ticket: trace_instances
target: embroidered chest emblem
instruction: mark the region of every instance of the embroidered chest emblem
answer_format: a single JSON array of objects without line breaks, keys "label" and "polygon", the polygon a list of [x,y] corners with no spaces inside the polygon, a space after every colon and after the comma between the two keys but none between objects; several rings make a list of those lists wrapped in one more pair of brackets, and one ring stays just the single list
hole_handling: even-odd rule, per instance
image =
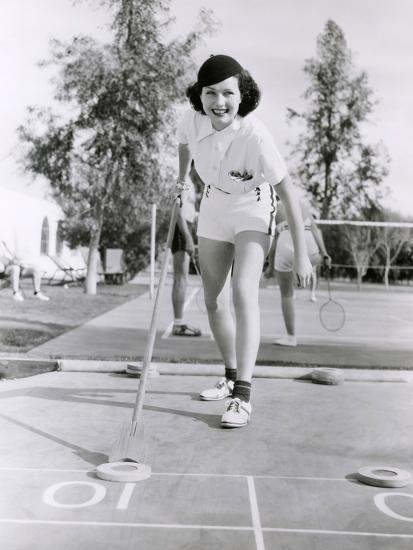
[{"label": "embroidered chest emblem", "polygon": [[229,172],[229,174],[230,178],[238,182],[244,182],[253,179],[254,175],[253,171],[244,170],[243,172],[233,170]]}]

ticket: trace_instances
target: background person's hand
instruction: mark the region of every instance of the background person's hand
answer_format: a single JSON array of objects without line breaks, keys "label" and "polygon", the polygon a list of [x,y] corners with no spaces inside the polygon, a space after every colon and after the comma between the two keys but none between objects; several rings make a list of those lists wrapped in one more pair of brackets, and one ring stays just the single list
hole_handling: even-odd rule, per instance
[{"label": "background person's hand", "polygon": [[331,269],[332,265],[332,258],[327,254],[326,253],[323,257],[323,262],[326,267],[330,269]]},{"label": "background person's hand", "polygon": [[275,277],[275,271],[273,267],[268,266],[265,270],[264,272],[264,276],[266,279],[270,279]]},{"label": "background person's hand", "polygon": [[294,266],[294,270],[298,288],[304,288],[310,284],[313,270],[313,267],[307,255],[306,254],[302,256],[295,259]]},{"label": "background person's hand", "polygon": [[195,247],[193,239],[191,235],[189,234],[187,235],[185,235],[185,250],[191,257],[195,252]]}]

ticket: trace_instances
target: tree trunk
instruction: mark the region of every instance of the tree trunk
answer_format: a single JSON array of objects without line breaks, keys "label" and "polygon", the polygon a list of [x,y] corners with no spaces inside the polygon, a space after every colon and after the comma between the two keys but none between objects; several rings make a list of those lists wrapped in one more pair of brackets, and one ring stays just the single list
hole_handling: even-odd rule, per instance
[{"label": "tree trunk", "polygon": [[390,288],[389,287],[389,277],[390,265],[386,263],[384,271],[384,281],[386,289]]},{"label": "tree trunk", "polygon": [[357,267],[357,290],[361,292],[363,274],[363,269],[359,267]]},{"label": "tree trunk", "polygon": [[97,291],[97,271],[99,250],[98,250],[103,222],[103,211],[101,208],[97,208],[98,212],[96,217],[94,227],[91,229],[87,264],[87,274],[84,288],[84,292],[89,295],[96,295]]},{"label": "tree trunk", "polygon": [[321,219],[329,219],[330,207],[331,203],[330,192],[331,183],[330,182],[331,164],[326,159],[325,163],[324,184],[324,193],[320,215]]},{"label": "tree trunk", "polygon": [[383,279],[386,289],[390,288],[389,287],[389,273],[392,262],[391,261],[391,254],[390,247],[386,241],[385,241],[383,246],[385,250],[385,266],[384,270]]}]

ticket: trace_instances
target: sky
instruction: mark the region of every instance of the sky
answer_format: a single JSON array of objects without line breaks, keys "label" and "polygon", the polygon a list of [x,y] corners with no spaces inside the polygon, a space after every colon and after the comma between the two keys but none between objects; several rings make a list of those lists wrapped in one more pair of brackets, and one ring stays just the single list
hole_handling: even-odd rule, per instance
[{"label": "sky", "polygon": [[[302,109],[305,105],[302,95],[308,85],[303,69],[305,60],[316,54],[316,38],[322,31],[328,19],[333,19],[343,30],[357,69],[366,71],[378,103],[371,117],[372,123],[366,129],[366,140],[370,142],[382,141],[387,148],[391,159],[390,173],[385,182],[391,193],[385,201],[386,206],[413,218],[413,164],[410,160],[413,149],[413,35],[410,28],[413,17],[413,2],[409,0],[239,0],[171,0],[171,14],[177,18],[171,30],[172,35],[183,36],[195,26],[197,14],[202,7],[210,8],[221,25],[220,30],[194,53],[195,60],[200,63],[211,54],[223,53],[234,56],[251,72],[264,94],[256,113],[268,126],[281,152],[288,155],[287,141],[293,141],[298,128],[286,124],[287,107]],[[36,63],[47,56],[51,37],[66,40],[77,34],[88,34],[104,41],[109,35],[105,25],[107,14],[103,8],[93,9],[90,2],[82,1],[74,3],[69,0],[3,0],[0,24],[0,71],[2,84],[0,88],[0,184],[33,195],[45,194],[45,186],[38,183],[28,185],[30,178],[16,168],[17,146],[16,127],[24,122],[26,105],[49,105],[52,94],[50,69],[41,70]]]}]

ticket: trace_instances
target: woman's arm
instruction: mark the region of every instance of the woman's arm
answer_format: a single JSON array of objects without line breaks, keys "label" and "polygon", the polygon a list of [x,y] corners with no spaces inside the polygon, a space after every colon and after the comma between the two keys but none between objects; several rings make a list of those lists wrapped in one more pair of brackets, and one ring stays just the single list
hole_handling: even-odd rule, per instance
[{"label": "woman's arm", "polygon": [[311,279],[312,270],[312,266],[308,256],[305,238],[304,227],[300,204],[295,192],[294,186],[287,174],[282,181],[276,187],[276,192],[282,201],[285,208],[287,220],[294,246],[294,254],[295,258],[294,265],[298,281],[298,285],[303,287],[308,285]]},{"label": "woman's arm", "polygon": [[331,267],[332,260],[326,249],[322,233],[316,224],[314,218],[311,225],[311,230],[320,252],[324,263],[327,267]]},{"label": "woman's arm", "polygon": [[178,150],[179,167],[178,178],[178,184],[184,184],[188,181],[189,177],[191,163],[192,157],[189,146],[187,144],[179,143]]},{"label": "woman's arm", "polygon": [[192,157],[189,146],[187,144],[179,143],[178,150],[179,169],[177,185],[181,192],[181,207],[178,214],[177,221],[177,225],[184,236],[185,240],[187,253],[191,255],[194,253],[194,244],[193,239],[188,227],[186,219],[183,215],[182,208],[184,201],[187,200],[186,192],[189,188],[188,180],[190,179],[190,170]]},{"label": "woman's arm", "polygon": [[312,233],[318,247],[320,253],[323,259],[324,264],[331,268],[332,260],[326,249],[322,233],[317,225],[314,217],[311,212],[310,208],[305,204],[301,203],[304,218],[311,218],[311,224],[310,229]]}]

